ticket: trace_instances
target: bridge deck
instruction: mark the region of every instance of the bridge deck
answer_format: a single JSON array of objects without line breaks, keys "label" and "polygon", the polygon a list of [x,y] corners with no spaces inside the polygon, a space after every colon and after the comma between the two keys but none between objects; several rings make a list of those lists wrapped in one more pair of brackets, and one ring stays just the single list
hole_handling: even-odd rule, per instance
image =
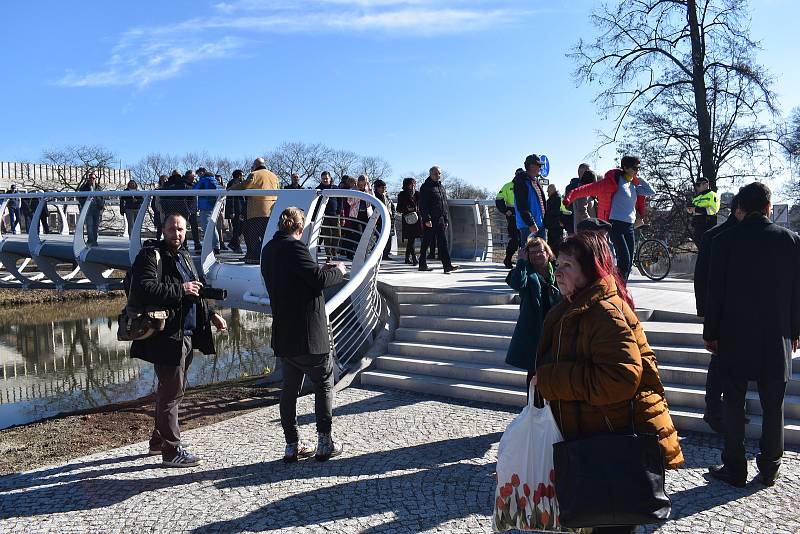
[{"label": "bridge deck", "polygon": [[[508,271],[502,264],[482,262],[456,261],[460,269],[447,275],[443,274],[440,263],[433,261],[429,262],[429,267],[434,267],[435,271],[421,272],[416,268],[399,261],[392,260],[381,264],[380,281],[399,288],[430,290],[445,290],[474,291],[498,293],[514,293],[504,281]],[[628,285],[637,307],[652,310],[658,310],[692,315],[696,312],[692,281],[668,278],[658,282],[651,281],[637,273],[632,273]]]}]

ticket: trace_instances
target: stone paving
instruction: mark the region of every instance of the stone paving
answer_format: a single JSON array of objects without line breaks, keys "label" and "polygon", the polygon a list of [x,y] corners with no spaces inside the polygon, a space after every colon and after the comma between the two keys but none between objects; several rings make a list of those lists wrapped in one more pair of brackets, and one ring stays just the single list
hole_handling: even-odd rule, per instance
[{"label": "stone paving", "polygon": [[[267,532],[318,533],[490,532],[497,444],[503,431],[517,412],[503,407],[390,390],[349,388],[337,394],[334,434],[346,444],[345,454],[324,464],[309,460],[287,466],[281,462],[283,442],[276,405],[185,433],[187,445],[207,460],[200,467],[186,469],[163,469],[158,459],[145,456],[146,442],[78,459],[67,464],[0,478],[0,532]],[[766,488],[754,481],[741,490],[704,477],[705,467],[718,460],[720,439],[713,436],[687,434],[682,441],[689,468],[668,473],[668,489],[674,501],[673,519],[660,527],[641,530],[668,533],[800,533],[800,455],[797,450],[787,452],[781,478],[774,488]],[[311,437],[314,432],[311,397],[300,400],[298,408],[303,435]]]}]

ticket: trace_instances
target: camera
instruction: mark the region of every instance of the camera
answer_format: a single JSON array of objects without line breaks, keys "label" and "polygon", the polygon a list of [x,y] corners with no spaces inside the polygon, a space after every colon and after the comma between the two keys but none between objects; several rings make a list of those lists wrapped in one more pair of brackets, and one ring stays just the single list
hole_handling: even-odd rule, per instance
[{"label": "camera", "polygon": [[227,290],[223,289],[215,288],[207,286],[203,286],[199,291],[199,295],[201,298],[215,300],[223,300],[227,298]]}]

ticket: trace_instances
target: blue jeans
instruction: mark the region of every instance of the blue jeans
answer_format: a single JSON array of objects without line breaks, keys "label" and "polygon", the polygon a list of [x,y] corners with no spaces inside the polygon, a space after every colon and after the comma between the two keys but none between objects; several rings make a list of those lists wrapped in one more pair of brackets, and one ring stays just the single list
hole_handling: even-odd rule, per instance
[{"label": "blue jeans", "polygon": [[9,214],[10,224],[11,228],[10,233],[14,233],[15,226],[20,225],[20,233],[22,232],[20,212],[19,208],[9,206],[8,211],[9,209]]},{"label": "blue jeans", "polygon": [[[200,224],[203,234],[204,238],[207,226],[212,214],[212,210],[200,210]],[[216,230],[216,224],[214,224],[213,229],[213,249],[215,250],[219,248],[219,242]]]},{"label": "blue jeans", "polygon": [[[527,243],[527,239],[531,234],[529,227],[525,226],[518,229],[520,235],[519,244],[520,247],[525,247]],[[547,230],[542,225],[537,232],[535,237],[540,237],[546,241],[547,239]]]},{"label": "blue jeans", "polygon": [[99,226],[102,212],[95,211],[90,209],[87,213],[85,221],[86,226],[87,240],[87,245],[96,245],[98,240]]},{"label": "blue jeans", "polygon": [[612,226],[610,235],[617,257],[617,266],[622,279],[627,282],[631,271],[635,252],[635,246],[634,223],[627,222],[616,220],[610,220]]}]

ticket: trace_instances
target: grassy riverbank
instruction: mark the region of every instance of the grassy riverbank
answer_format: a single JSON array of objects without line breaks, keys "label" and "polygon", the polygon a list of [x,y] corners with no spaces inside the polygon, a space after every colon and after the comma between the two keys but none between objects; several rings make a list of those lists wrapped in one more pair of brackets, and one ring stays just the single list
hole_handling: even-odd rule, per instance
[{"label": "grassy riverbank", "polygon": [[53,289],[14,289],[0,288],[0,307],[6,307],[32,304],[45,303],[68,302],[118,298],[125,295],[122,291],[77,290],[69,290],[61,291]]}]

